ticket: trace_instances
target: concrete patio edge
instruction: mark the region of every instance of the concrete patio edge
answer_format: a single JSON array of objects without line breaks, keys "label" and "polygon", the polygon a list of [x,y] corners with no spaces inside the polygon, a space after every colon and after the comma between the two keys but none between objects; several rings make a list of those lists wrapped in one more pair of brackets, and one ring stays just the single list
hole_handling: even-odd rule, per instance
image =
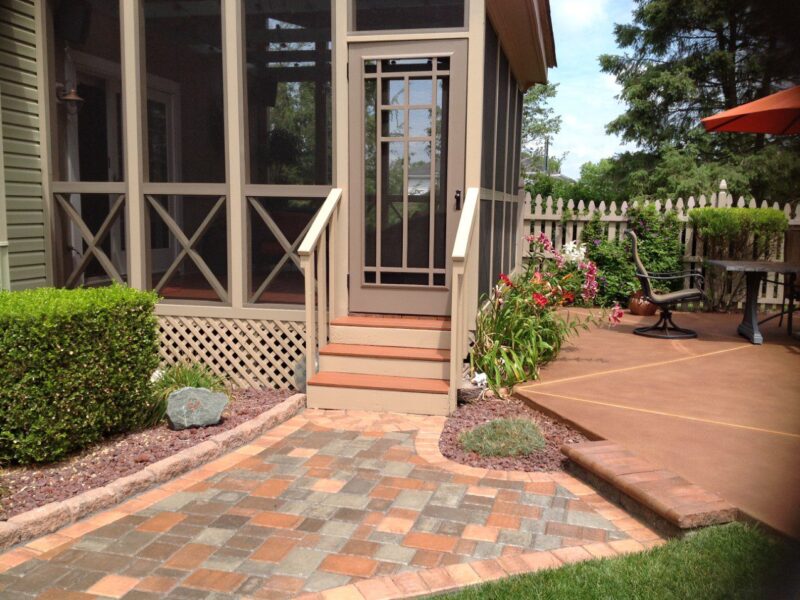
[{"label": "concrete patio edge", "polygon": [[114,506],[151,487],[165,482],[219,457],[233,449],[246,444],[260,436],[270,429],[295,416],[306,404],[306,394],[296,393],[260,415],[224,432],[215,435],[201,443],[183,450],[174,455],[156,462],[135,473],[115,480],[103,486],[92,489],[65,500],[53,502],[14,516],[0,523],[0,551],[16,545],[53,532],[94,512]]}]

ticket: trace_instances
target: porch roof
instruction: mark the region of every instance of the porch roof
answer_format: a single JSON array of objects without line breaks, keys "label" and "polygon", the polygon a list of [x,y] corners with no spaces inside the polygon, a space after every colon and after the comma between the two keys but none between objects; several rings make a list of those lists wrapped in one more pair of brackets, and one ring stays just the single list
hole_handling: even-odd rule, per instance
[{"label": "porch roof", "polygon": [[487,14],[496,31],[510,63],[511,68],[520,86],[524,90],[537,83],[547,83],[547,69],[556,66],[555,46],[551,20],[549,0],[486,0]]}]

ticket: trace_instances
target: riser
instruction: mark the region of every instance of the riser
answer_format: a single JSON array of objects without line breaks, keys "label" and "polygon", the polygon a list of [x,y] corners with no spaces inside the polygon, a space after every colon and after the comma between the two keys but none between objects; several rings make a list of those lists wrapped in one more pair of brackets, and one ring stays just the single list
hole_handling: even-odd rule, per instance
[{"label": "riser", "polygon": [[330,341],[336,343],[387,346],[402,346],[424,348],[449,349],[450,345],[450,330],[398,329],[375,327],[341,326],[331,325],[330,330]]},{"label": "riser", "polygon": [[406,360],[381,357],[372,358],[364,357],[329,355],[320,355],[320,370],[350,373],[438,379],[449,379],[449,362],[416,360]]},{"label": "riser", "polygon": [[357,410],[446,416],[449,412],[449,400],[447,394],[436,394],[353,388],[332,387],[315,385],[309,385],[307,391],[307,407],[312,408],[348,410]]}]

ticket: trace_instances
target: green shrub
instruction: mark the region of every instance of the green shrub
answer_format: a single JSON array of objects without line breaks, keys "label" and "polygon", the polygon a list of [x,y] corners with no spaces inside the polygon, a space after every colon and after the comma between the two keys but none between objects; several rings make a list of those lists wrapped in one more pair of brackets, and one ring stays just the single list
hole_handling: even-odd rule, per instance
[{"label": "green shrub", "polygon": [[[616,302],[626,303],[631,294],[640,289],[640,285],[636,277],[631,255],[631,245],[629,239],[608,241],[607,236],[607,225],[600,220],[600,213],[594,213],[592,220],[584,228],[581,239],[587,248],[587,257],[597,264],[599,289],[596,303],[606,307]],[[683,247],[680,239],[681,227],[676,214],[672,211],[659,212],[652,204],[630,207],[627,212],[628,227],[635,232],[639,240],[639,253],[645,267],[650,273],[683,271],[682,254]],[[683,283],[680,279],[662,284],[664,291],[678,289]]]},{"label": "green shrub", "polygon": [[47,462],[57,460],[108,435],[141,427],[153,404],[150,378],[158,363],[158,336],[154,307],[157,295],[120,286],[105,288],[69,290],[47,288],[25,291],[0,293],[0,461],[7,463]]},{"label": "green shrub", "polygon": [[[704,258],[713,259],[756,260],[769,260],[773,258],[788,227],[788,220],[782,211],[770,208],[720,208],[706,207],[689,210],[689,218],[701,243]],[[714,268],[706,271],[706,291],[713,308],[728,309],[741,299],[744,289],[742,274],[726,274]]]},{"label": "green shrub", "polygon": [[545,448],[545,441],[538,427],[530,420],[518,418],[502,418],[485,423],[460,434],[459,443],[465,450],[473,452],[484,457],[506,457],[527,456]]},{"label": "green shrub", "polygon": [[195,363],[182,363],[180,364],[167,366],[157,374],[153,383],[153,388],[155,400],[152,412],[148,415],[146,425],[155,425],[163,420],[166,413],[168,396],[173,392],[185,387],[205,388],[215,392],[226,392],[226,381],[204,365]]}]

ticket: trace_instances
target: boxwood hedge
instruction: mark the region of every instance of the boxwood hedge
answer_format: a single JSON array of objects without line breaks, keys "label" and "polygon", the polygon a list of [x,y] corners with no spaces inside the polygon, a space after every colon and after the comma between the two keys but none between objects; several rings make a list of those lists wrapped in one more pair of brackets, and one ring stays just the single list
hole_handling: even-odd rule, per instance
[{"label": "boxwood hedge", "polygon": [[7,463],[47,462],[57,460],[108,435],[137,428],[145,422],[154,402],[149,378],[158,365],[158,335],[154,307],[158,297],[154,294],[116,285],[103,288],[70,290],[46,288],[14,292],[0,292],[0,461]]}]

